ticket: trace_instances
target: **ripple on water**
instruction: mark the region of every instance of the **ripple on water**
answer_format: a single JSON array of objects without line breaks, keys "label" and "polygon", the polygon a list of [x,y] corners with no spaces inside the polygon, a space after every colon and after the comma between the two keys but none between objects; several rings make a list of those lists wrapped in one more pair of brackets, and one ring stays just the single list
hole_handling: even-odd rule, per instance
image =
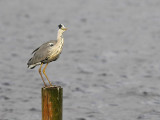
[{"label": "ripple on water", "polygon": [[103,76],[103,77],[107,76],[107,73],[100,73],[99,76]]},{"label": "ripple on water", "polygon": [[73,88],[75,89],[71,91],[75,92],[80,92],[84,93],[85,91],[78,87],[77,87],[75,88]]},{"label": "ripple on water", "polygon": [[86,18],[82,18],[79,20],[83,23],[86,23],[87,21],[87,19]]},{"label": "ripple on water", "polygon": [[1,97],[0,95],[0,100],[1,98],[5,100],[9,100],[10,98],[4,95],[2,95]]},{"label": "ripple on water", "polygon": [[60,81],[56,81],[54,82],[57,86],[61,86],[65,87],[66,85],[66,83]]},{"label": "ripple on water", "polygon": [[86,118],[78,118],[75,120],[86,120]]},{"label": "ripple on water", "polygon": [[41,111],[35,108],[30,108],[29,111],[34,112],[38,112]]},{"label": "ripple on water", "polygon": [[11,56],[13,57],[17,57],[19,55],[16,53],[12,53]]},{"label": "ripple on water", "polygon": [[[13,112],[13,109],[11,108],[7,109],[9,108],[5,108],[4,111],[7,112]],[[0,118],[0,120],[1,120],[1,119]]]},{"label": "ripple on water", "polygon": [[5,82],[1,84],[5,86],[10,86],[10,83],[9,82]]}]

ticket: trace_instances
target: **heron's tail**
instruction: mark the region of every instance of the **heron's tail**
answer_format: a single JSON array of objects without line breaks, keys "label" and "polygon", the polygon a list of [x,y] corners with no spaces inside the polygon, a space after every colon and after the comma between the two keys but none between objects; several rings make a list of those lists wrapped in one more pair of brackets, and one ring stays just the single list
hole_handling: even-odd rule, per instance
[{"label": "heron's tail", "polygon": [[33,65],[32,58],[28,61],[27,66],[28,64],[28,68],[32,69],[36,67],[36,66],[41,64],[41,62],[37,63],[34,63]]},{"label": "heron's tail", "polygon": [[29,65],[28,64],[28,68],[32,69],[36,67],[36,66],[41,64],[41,62],[38,63]]},{"label": "heron's tail", "polygon": [[36,67],[36,66],[37,65],[32,63],[32,59],[33,58],[29,59],[28,64],[27,62],[28,68],[32,69]]},{"label": "heron's tail", "polygon": [[35,68],[36,67],[35,63],[34,65],[28,65],[28,68],[31,69]]}]

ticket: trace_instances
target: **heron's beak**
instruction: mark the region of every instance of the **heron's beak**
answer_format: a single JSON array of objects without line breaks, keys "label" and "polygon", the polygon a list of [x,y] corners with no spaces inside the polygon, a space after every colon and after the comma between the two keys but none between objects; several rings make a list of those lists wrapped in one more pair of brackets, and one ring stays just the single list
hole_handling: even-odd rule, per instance
[{"label": "heron's beak", "polygon": [[66,31],[68,29],[66,28],[61,28],[61,29]]}]

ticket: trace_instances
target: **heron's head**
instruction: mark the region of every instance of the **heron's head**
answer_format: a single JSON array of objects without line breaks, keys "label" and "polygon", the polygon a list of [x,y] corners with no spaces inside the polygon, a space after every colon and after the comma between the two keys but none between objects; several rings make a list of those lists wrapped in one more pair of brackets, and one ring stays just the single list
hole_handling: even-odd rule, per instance
[{"label": "heron's head", "polygon": [[59,29],[63,31],[63,32],[67,30],[67,29],[63,24],[59,24],[61,25],[58,25]]}]

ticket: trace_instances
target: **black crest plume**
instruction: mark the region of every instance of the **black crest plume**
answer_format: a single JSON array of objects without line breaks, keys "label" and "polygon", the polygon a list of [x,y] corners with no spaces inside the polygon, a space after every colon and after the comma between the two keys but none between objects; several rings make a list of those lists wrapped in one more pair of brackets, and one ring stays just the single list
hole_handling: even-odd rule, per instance
[{"label": "black crest plume", "polygon": [[59,26],[58,24],[59,29],[61,29],[62,25],[61,23]]}]

